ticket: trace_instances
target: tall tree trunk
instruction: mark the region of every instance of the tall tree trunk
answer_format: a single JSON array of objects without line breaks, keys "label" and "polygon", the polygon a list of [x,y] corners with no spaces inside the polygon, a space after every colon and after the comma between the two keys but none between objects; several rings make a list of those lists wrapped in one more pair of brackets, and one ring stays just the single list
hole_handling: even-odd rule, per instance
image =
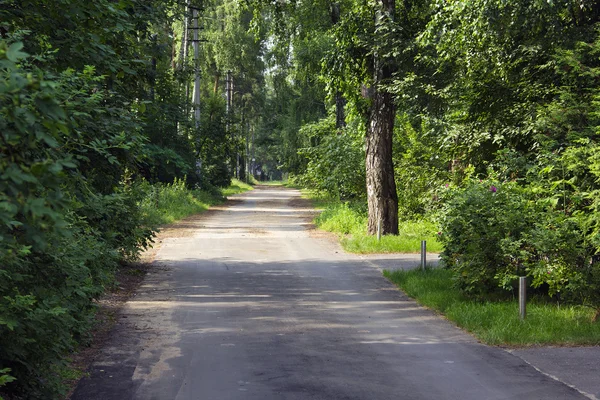
[{"label": "tall tree trunk", "polygon": [[[380,56],[376,53],[373,60],[373,87],[371,98],[372,102],[369,117],[366,140],[366,179],[368,202],[368,234],[376,234],[380,221],[382,234],[398,234],[398,200],[395,182],[392,155],[392,140],[395,118],[395,108],[392,94],[385,90],[380,85],[392,78],[392,67]],[[394,18],[395,0],[379,0],[380,10],[377,16],[377,24],[382,23],[383,18]]]},{"label": "tall tree trunk", "polygon": [[214,77],[214,81],[213,94],[216,95],[217,95],[220,82],[220,72],[217,70],[215,73]]}]

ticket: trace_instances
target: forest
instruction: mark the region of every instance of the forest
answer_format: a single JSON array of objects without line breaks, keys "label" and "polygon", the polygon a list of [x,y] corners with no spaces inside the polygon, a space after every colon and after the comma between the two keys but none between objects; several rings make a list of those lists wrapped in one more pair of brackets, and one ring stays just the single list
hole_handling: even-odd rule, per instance
[{"label": "forest", "polygon": [[150,245],[158,224],[149,216],[161,189],[177,187],[193,196],[216,195],[235,178],[242,181],[286,179],[326,195],[347,212],[364,220],[363,234],[397,235],[408,222],[425,221],[442,246],[442,264],[453,271],[455,285],[466,295],[480,300],[513,292],[518,276],[527,276],[532,287],[552,300],[589,306],[600,314],[600,3],[588,0],[197,0],[0,0],[0,398],[61,398],[68,354],[85,343],[94,324],[95,300],[114,284],[114,273]]}]

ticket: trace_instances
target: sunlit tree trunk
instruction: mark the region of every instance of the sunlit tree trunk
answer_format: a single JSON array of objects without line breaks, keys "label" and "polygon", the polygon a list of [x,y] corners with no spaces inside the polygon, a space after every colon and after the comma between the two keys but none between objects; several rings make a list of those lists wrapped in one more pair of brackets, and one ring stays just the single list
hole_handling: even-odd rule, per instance
[{"label": "sunlit tree trunk", "polygon": [[[382,234],[398,234],[398,200],[394,176],[394,171],[392,157],[392,140],[395,118],[395,109],[392,94],[385,90],[380,85],[392,77],[392,68],[381,56],[375,53],[373,63],[373,87],[371,93],[372,100],[367,129],[366,142],[366,179],[368,202],[368,234],[376,234],[380,221]],[[377,3],[381,6],[376,17],[376,23],[382,23],[384,18],[394,19],[395,0],[382,0]]]}]

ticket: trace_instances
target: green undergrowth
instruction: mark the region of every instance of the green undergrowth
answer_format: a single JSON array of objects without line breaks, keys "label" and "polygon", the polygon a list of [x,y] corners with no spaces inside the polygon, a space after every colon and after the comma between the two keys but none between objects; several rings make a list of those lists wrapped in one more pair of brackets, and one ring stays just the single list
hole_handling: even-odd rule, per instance
[{"label": "green undergrowth", "polygon": [[271,180],[269,181],[265,181],[257,182],[257,184],[265,186],[286,186],[288,182],[289,181],[279,180]]},{"label": "green undergrowth", "polygon": [[146,221],[148,225],[157,227],[163,225],[175,222],[188,216],[206,211],[210,206],[223,203],[225,199],[225,197],[251,190],[253,187],[236,179],[233,179],[231,185],[225,189],[211,191],[193,190],[187,188],[184,181],[180,180],[176,180],[170,184],[159,184],[142,186],[146,194],[140,205]]},{"label": "green undergrowth", "polygon": [[600,322],[591,322],[594,312],[591,308],[558,304],[535,298],[528,302],[526,320],[520,320],[517,299],[502,301],[477,301],[465,297],[453,285],[452,271],[439,268],[433,269],[402,271],[404,270],[384,271],[384,276],[393,282],[409,296],[416,299],[420,304],[439,312],[462,328],[473,334],[483,342],[492,345],[530,346],[535,345],[600,345]]},{"label": "green undergrowth", "polygon": [[345,250],[354,253],[411,253],[420,252],[421,241],[426,239],[428,252],[439,252],[443,249],[437,239],[437,231],[434,224],[426,220],[410,221],[401,221],[399,225],[399,235],[383,235],[379,241],[376,236],[367,234],[367,216],[366,207],[360,202],[342,202],[329,199],[310,191],[303,191],[304,196],[310,198],[316,208],[322,210],[314,222],[320,229],[338,234],[342,245]]},{"label": "green undergrowth", "polygon": [[237,179],[233,179],[231,184],[229,187],[222,189],[222,194],[226,197],[231,196],[245,192],[253,189],[253,187],[249,184],[241,181]]}]

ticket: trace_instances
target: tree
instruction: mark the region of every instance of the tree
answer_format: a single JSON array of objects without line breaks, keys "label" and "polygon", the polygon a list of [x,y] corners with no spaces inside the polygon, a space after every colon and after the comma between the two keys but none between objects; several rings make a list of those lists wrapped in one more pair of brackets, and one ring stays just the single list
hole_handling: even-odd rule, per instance
[{"label": "tree", "polygon": [[[372,54],[372,66],[369,66],[372,71],[371,105],[369,110],[366,140],[366,176],[367,196],[369,213],[368,232],[372,234],[377,233],[380,226],[381,234],[398,234],[398,199],[396,189],[392,156],[392,141],[395,119],[395,107],[393,95],[384,85],[389,82],[394,71],[393,63],[387,54],[382,54],[380,47]],[[396,12],[395,0],[382,0],[377,2],[377,7],[375,11],[375,34],[392,29]]]}]

